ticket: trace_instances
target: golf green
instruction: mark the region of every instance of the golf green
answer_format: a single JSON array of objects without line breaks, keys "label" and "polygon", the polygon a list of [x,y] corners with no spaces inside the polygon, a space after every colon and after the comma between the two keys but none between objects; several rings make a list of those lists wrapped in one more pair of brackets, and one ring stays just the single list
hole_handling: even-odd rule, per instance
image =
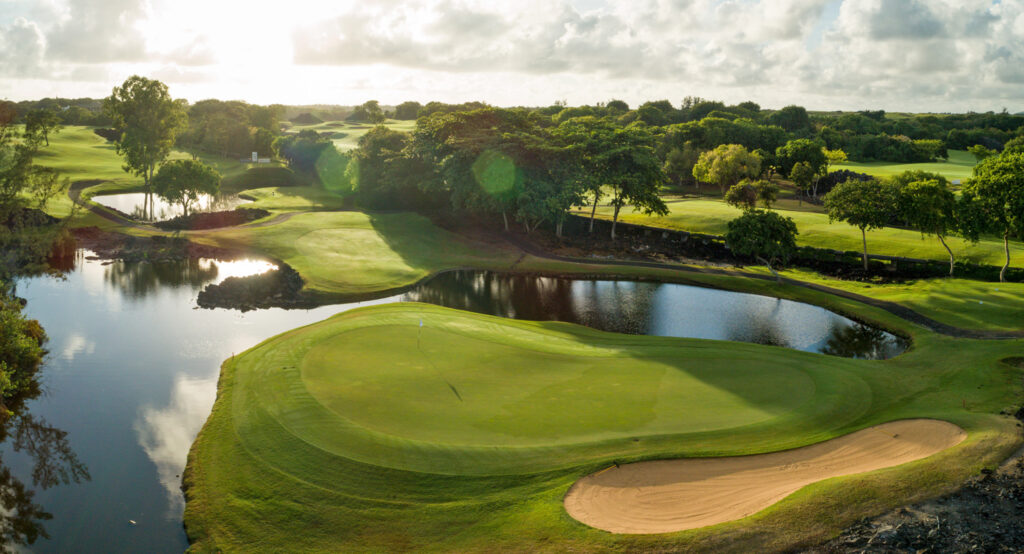
[{"label": "golf green", "polygon": [[[225,362],[211,416],[193,446],[185,476],[187,530],[195,550],[281,551],[506,550],[620,550],[696,546],[744,549],[774,541],[780,548],[834,532],[836,528],[914,497],[939,494],[982,467],[997,462],[1019,443],[1012,419],[994,415],[1016,400],[1021,369],[999,361],[1018,354],[1024,341],[969,341],[944,338],[901,324],[915,339],[914,349],[887,361],[854,360],[747,343],[612,334],[564,323],[509,320],[412,302],[356,309],[277,336]],[[874,473],[839,477],[810,485],[754,516],[722,526],[667,535],[611,535],[580,524],[565,513],[561,500],[575,480],[615,464],[654,459],[735,456],[781,451],[817,443],[886,421],[924,417],[953,422],[969,434],[962,444],[925,459]]]}]

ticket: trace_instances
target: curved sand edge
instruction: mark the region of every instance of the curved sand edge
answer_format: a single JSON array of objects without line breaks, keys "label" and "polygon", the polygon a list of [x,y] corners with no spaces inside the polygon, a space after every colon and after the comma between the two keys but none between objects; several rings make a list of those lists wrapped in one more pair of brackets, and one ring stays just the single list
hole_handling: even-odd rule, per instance
[{"label": "curved sand edge", "polygon": [[809,484],[833,477],[877,470],[928,457],[962,442],[967,436],[963,429],[948,422],[929,419],[912,419],[886,423],[820,443],[791,450],[757,455],[723,458],[690,458],[632,463],[591,474],[575,482],[564,497],[564,506],[570,516],[587,525],[615,533],[639,534],[672,532],[702,527],[746,517],[764,509]]}]

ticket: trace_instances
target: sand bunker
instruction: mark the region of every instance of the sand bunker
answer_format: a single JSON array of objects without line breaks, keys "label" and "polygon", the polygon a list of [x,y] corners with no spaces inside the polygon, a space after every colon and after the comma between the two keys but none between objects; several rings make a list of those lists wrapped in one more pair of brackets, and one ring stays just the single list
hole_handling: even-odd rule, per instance
[{"label": "sand bunker", "polygon": [[960,443],[967,435],[961,428],[948,422],[926,419],[889,422],[821,443],[793,450],[743,457],[678,459],[634,463],[596,473],[580,479],[571,487],[564,500],[565,509],[574,518],[590,526],[616,533],[662,533],[697,528],[746,517],[777,502],[806,485],[828,478],[876,470],[924,458]]}]

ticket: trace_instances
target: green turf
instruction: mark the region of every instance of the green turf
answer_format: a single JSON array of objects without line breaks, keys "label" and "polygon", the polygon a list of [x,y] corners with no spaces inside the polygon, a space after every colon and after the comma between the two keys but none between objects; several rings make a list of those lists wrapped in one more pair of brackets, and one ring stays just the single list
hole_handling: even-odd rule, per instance
[{"label": "green turf", "polygon": [[302,275],[309,290],[342,295],[353,295],[377,293],[410,285],[440,270],[467,267],[502,269],[511,266],[517,258],[515,250],[506,244],[496,245],[475,241],[440,229],[423,216],[409,213],[309,212],[298,214],[283,222],[263,227],[240,227],[193,234],[193,240],[233,248],[239,248],[262,253],[287,263]]},{"label": "green turf", "polygon": [[[313,130],[322,134],[330,134],[332,142],[339,151],[346,152],[357,148],[359,139],[376,125],[368,123],[349,123],[338,121],[328,121],[322,123],[307,125],[293,125],[289,128],[289,132],[298,132],[304,130]],[[407,132],[415,130],[415,120],[393,120],[389,119],[382,124],[391,129]]]},{"label": "green turf", "polygon": [[[70,126],[64,128],[61,132],[50,137],[50,146],[41,148],[35,161],[40,165],[56,169],[72,182],[83,180],[105,181],[111,183],[105,191],[126,190],[141,187],[142,179],[124,171],[122,158],[117,155],[114,145],[94,133],[92,127]],[[236,160],[201,153],[199,158],[204,162],[214,167],[225,177],[230,177],[245,171],[246,165]],[[178,159],[191,158],[190,154],[179,151],[173,151],[168,159]]]},{"label": "green turf", "polygon": [[[619,219],[625,222],[710,234],[723,235],[727,230],[728,222],[740,215],[740,211],[718,200],[669,200],[670,215],[664,216],[646,216],[624,208]],[[780,209],[778,213],[793,218],[799,231],[797,244],[846,251],[860,252],[862,247],[860,229],[840,222],[830,223],[824,213]],[[916,231],[888,227],[867,232],[868,252],[874,254],[948,261],[948,254],[935,237],[924,237]],[[954,236],[946,240],[958,260],[984,264],[1002,266],[1005,260],[1002,240],[984,239],[975,245]],[[1024,244],[1018,241],[1011,241],[1011,266],[1024,267]],[[598,206],[598,216],[610,220],[613,211],[610,206]],[[589,211],[580,213],[589,216]]]},{"label": "green turf", "polygon": [[341,196],[325,191],[320,185],[310,185],[306,186],[296,186],[270,187],[246,190],[241,196],[255,201],[246,207],[260,208],[275,212],[293,212],[327,210],[337,210],[345,207],[345,199]]},{"label": "green turf", "polygon": [[889,177],[910,170],[919,170],[941,174],[951,181],[956,180],[963,180],[972,176],[973,167],[977,164],[976,158],[967,151],[959,150],[948,150],[949,157],[947,161],[943,161],[927,163],[913,163],[907,164],[883,162],[849,162],[832,166],[829,170],[849,170],[879,177]]},{"label": "green turf", "polygon": [[[994,464],[1019,442],[1011,419],[993,415],[1019,402],[1020,368],[999,362],[1024,350],[1024,341],[965,341],[914,331],[916,346],[907,354],[885,362],[856,361],[751,344],[608,334],[568,324],[513,321],[418,304],[401,304],[360,309],[275,337],[225,363],[213,412],[189,455],[186,522],[195,550],[442,551],[593,551],[660,548],[749,549],[825,536],[864,515],[925,494],[939,493],[982,467]],[[751,454],[816,442],[884,421],[910,417],[934,417],[958,423],[970,432],[966,443],[931,458],[892,469],[818,483],[753,518],[708,529],[651,536],[617,536],[588,528],[563,514],[561,498],[574,479],[618,461],[664,457]]]}]

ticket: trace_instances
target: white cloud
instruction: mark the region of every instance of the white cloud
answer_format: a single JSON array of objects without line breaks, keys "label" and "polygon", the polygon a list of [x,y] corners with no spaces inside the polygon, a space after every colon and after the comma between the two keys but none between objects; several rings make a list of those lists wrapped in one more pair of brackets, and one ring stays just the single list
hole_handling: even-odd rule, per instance
[{"label": "white cloud", "polygon": [[195,99],[212,96],[258,101],[355,103],[373,97],[392,104],[405,99],[453,101],[479,99],[498,104],[539,105],[563,98],[575,103],[622,97],[631,102],[696,95],[732,101],[751,99],[771,108],[796,102],[814,108],[915,110],[1024,109],[1024,5],[1019,1],[971,0],[640,0],[616,2],[596,0],[522,0],[514,3],[479,0],[293,0],[286,5],[272,0],[252,0],[243,6],[202,0],[108,0],[48,0],[34,4],[11,0],[0,6],[0,92],[59,89],[62,82],[78,91],[95,91],[97,80],[139,73],[166,79],[173,93]]}]

